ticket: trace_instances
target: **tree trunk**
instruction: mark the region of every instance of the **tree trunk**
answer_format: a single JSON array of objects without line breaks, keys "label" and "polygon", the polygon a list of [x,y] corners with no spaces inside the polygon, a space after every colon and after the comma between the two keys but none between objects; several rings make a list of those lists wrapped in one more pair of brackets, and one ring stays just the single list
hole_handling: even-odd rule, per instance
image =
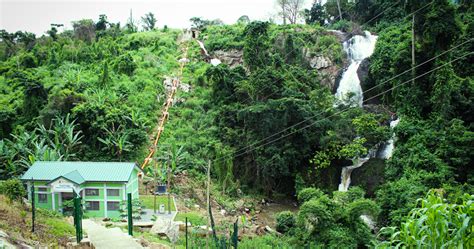
[{"label": "tree trunk", "polygon": [[342,14],[340,4],[340,0],[336,0],[339,14],[339,20],[342,20]]}]

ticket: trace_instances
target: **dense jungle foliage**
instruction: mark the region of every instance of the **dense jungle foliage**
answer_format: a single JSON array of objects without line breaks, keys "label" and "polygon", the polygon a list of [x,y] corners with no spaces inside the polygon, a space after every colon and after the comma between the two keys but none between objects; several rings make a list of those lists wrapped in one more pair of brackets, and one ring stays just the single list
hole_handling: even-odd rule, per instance
[{"label": "dense jungle foliage", "polygon": [[[181,30],[149,28],[139,33],[132,23],[122,28],[101,16],[98,21],[84,20],[74,22],[74,29],[59,33],[53,25],[48,34],[37,38],[33,33],[0,31],[0,179],[18,178],[36,160],[144,161],[166,94],[163,80],[177,75],[180,58],[185,56],[191,60],[184,68],[182,82],[190,85],[190,91],[179,90],[157,153],[158,161],[172,160],[174,173],[186,170],[201,177],[206,171],[207,161],[211,159],[213,180],[229,198],[238,198],[241,193],[262,194],[270,198],[281,196],[298,200],[299,213],[286,212],[277,216],[280,246],[312,246],[353,248],[401,246],[407,248],[427,248],[437,246],[474,248],[473,228],[474,160],[474,101],[474,3],[470,1],[427,0],[417,1],[376,0],[346,1],[329,0],[324,7],[316,3],[305,12],[307,24],[279,25],[270,22],[240,21],[232,26],[194,18],[202,40],[210,53],[242,51],[242,64],[212,66],[204,60],[197,43],[192,40],[179,44],[183,37]],[[350,36],[369,30],[378,35],[375,52],[368,60],[367,75],[362,83],[365,98],[372,100],[362,108],[335,103],[334,86],[324,85],[327,75],[311,67],[310,58],[318,56],[329,58],[338,72],[348,64],[340,39],[332,29],[338,29]],[[388,140],[393,132],[397,138],[393,156],[387,160],[370,160],[366,167],[353,171],[354,183],[348,192],[337,191],[342,168]],[[245,244],[252,246],[274,245],[274,237],[264,237]],[[400,124],[392,131],[388,125],[392,117],[400,117]],[[362,214],[376,221],[376,227],[369,227],[361,218]],[[412,45],[414,45],[415,67],[412,71]],[[189,46],[188,55],[183,55],[182,46]],[[337,2],[341,4],[342,16],[340,20]]]}]

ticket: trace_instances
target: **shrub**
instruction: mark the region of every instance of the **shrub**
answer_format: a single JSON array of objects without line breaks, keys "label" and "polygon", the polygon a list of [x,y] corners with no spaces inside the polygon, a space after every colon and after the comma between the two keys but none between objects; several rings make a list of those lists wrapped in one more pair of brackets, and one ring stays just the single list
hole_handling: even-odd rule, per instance
[{"label": "shrub", "polygon": [[305,229],[311,233],[316,232],[320,232],[333,225],[334,225],[335,221],[332,213],[328,206],[323,202],[319,199],[311,199],[303,204],[300,209],[298,216],[298,222],[299,226]]},{"label": "shrub", "polygon": [[9,199],[12,201],[16,200],[20,200],[22,197],[26,196],[27,193],[24,187],[22,182],[18,179],[11,179],[0,183],[0,194],[4,194]]},{"label": "shrub", "polygon": [[301,203],[301,204],[310,200],[314,198],[318,198],[324,195],[324,194],[320,189],[312,188],[304,188],[306,189],[302,189],[298,194],[297,198],[299,203]]},{"label": "shrub", "polygon": [[278,213],[276,217],[276,230],[281,233],[286,233],[295,226],[296,222],[296,219],[294,214],[290,211],[284,211],[279,213]]}]

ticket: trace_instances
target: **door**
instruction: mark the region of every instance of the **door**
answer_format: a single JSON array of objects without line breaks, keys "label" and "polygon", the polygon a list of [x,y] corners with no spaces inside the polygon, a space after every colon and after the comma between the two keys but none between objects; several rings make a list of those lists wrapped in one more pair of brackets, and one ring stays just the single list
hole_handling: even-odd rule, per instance
[{"label": "door", "polygon": [[73,210],[73,197],[74,197],[73,193],[63,192],[60,193],[60,194],[62,202],[62,208],[63,214],[67,215],[71,215]]}]

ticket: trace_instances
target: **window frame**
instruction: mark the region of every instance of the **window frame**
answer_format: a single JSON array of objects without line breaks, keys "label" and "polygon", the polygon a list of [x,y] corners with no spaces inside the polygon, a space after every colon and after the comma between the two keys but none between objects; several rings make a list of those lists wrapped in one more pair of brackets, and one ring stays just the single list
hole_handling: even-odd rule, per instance
[{"label": "window frame", "polygon": [[[107,196],[118,197],[120,197],[120,189],[106,189]],[[109,191],[117,191],[117,194],[115,195],[110,194]]]},{"label": "window frame", "polygon": [[48,188],[46,187],[38,187],[38,192],[48,192]]},{"label": "window frame", "polygon": [[[86,201],[86,210],[89,211],[100,211],[100,201]],[[93,203],[97,203],[97,209],[93,209],[90,207],[94,207],[90,204]]]},{"label": "window frame", "polygon": [[[120,209],[120,202],[118,201],[107,201],[107,211],[119,211]],[[118,205],[116,207],[116,209],[110,209],[109,204],[114,204]]]},{"label": "window frame", "polygon": [[[48,203],[48,194],[44,193],[38,193],[37,196],[38,200],[36,201],[39,203]],[[40,196],[42,196],[45,198],[40,198]]]},{"label": "window frame", "polygon": [[[84,195],[88,197],[91,196],[96,197],[100,196],[100,190],[97,188],[86,188],[84,194],[86,194]],[[95,195],[96,194],[92,195],[87,192],[90,191],[97,191],[97,194]]]}]

